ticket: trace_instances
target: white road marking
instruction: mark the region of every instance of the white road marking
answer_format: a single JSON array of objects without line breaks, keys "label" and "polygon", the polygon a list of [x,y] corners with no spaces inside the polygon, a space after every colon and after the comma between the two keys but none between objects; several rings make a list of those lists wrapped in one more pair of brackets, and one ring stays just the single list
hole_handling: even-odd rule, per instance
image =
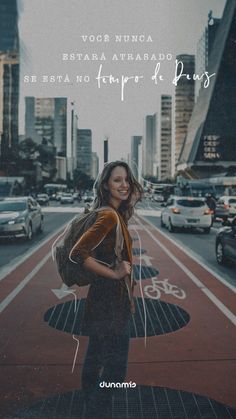
[{"label": "white road marking", "polygon": [[[213,303],[232,323],[232,324],[236,325],[236,316],[217,298],[192,272],[181,262],[173,255],[171,251],[169,251],[165,245],[163,245],[144,225],[144,228],[149,235],[162,249],[180,268],[195,284]],[[153,224],[147,221],[147,220],[143,220],[146,221],[153,227]],[[138,222],[142,225],[140,221],[136,220]]]},{"label": "white road marking", "polygon": [[44,265],[47,262],[51,255],[50,251],[37,265],[13,290],[0,304],[0,313],[5,309],[20,292],[31,280],[39,271]]},{"label": "white road marking", "polygon": [[45,213],[83,213],[85,208],[84,207],[80,207],[64,206],[52,207],[48,206],[50,207],[43,207],[42,210]]},{"label": "white road marking", "polygon": [[160,210],[148,209],[137,209],[136,211],[138,215],[149,216],[157,216],[157,217],[161,215],[161,211]]},{"label": "white road marking", "polygon": [[34,254],[42,247],[55,236],[68,224],[68,220],[64,225],[59,227],[56,231],[53,232],[42,241],[39,242],[36,246],[31,249],[28,250],[23,256],[21,255],[17,257],[13,264],[12,262],[1,268],[0,278],[0,282],[2,280],[10,273],[14,270],[26,260],[31,256]]},{"label": "white road marking", "polygon": [[172,243],[175,245],[179,246],[184,253],[189,257],[195,261],[206,270],[213,275],[223,284],[236,294],[236,287],[224,279],[215,271],[207,265],[201,260],[198,258],[202,257],[197,255],[187,248],[186,249],[185,245],[179,242],[174,241],[170,236],[166,234],[157,227],[155,225],[145,218],[144,220],[154,229],[158,231],[159,235],[160,234],[167,239]]}]

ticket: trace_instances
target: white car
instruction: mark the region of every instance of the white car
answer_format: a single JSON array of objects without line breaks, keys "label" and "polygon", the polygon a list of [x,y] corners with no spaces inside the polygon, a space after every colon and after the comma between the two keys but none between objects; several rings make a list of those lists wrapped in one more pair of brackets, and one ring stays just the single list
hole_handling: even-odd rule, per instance
[{"label": "white car", "polygon": [[229,217],[234,216],[236,215],[236,196],[223,196],[219,198],[217,205],[219,206],[223,206],[223,207],[228,213]]},{"label": "white car", "polygon": [[63,204],[72,204],[74,203],[74,199],[72,194],[70,193],[63,193],[61,196],[60,203]]},{"label": "white car", "polygon": [[166,204],[163,204],[164,208],[161,213],[161,226],[168,228],[170,232],[174,232],[178,228],[202,228],[205,233],[209,233],[212,223],[212,218],[211,211],[207,205],[204,198],[186,197],[171,196],[168,200]]}]

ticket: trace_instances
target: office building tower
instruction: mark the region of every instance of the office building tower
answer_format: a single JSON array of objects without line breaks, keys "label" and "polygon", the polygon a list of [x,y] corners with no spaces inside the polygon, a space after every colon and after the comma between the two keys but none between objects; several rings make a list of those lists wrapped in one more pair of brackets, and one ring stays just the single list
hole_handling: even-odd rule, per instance
[{"label": "office building tower", "polygon": [[139,171],[141,157],[140,153],[141,147],[142,136],[132,136],[131,139],[131,145],[130,162],[130,166],[133,173],[136,179],[140,179],[139,178],[141,174]]},{"label": "office building tower", "polygon": [[[221,19],[215,18],[212,15],[212,10],[208,15],[208,23],[197,45],[196,62],[196,74],[204,74],[204,72],[208,70],[209,59],[220,23]],[[202,84],[202,80],[195,80],[195,102],[197,98]]]},{"label": "office building tower", "polygon": [[145,131],[144,135],[143,154],[143,174],[146,176],[156,176],[155,164],[157,155],[157,115],[156,113],[153,115],[147,115],[145,119]]},{"label": "office building tower", "polygon": [[185,77],[180,78],[175,89],[175,164],[177,164],[181,151],[187,131],[189,121],[191,117],[194,104],[194,93],[195,87],[193,77],[195,70],[195,56],[193,55],[183,54],[176,57],[177,61],[183,63],[183,72],[190,75],[190,80]]},{"label": "office building tower", "polygon": [[208,71],[210,75],[216,73],[210,80],[209,87],[201,89],[190,120],[187,133],[177,169],[181,172],[185,172],[188,176],[205,177],[226,172],[232,173],[236,171],[236,149],[235,145],[236,131],[236,119],[235,115],[236,103],[236,47],[236,3],[229,0],[226,4],[221,22],[218,28],[214,44],[209,58]]},{"label": "office building tower", "polygon": [[2,161],[9,161],[17,155],[18,137],[18,115],[19,93],[19,56],[18,52],[10,52],[8,53],[0,53],[0,137],[1,143],[0,152]]},{"label": "office building tower", "polygon": [[79,170],[91,177],[92,171],[92,131],[89,129],[78,129],[77,132],[77,166],[78,170]]},{"label": "office building tower", "polygon": [[166,180],[171,178],[172,174],[172,96],[168,95],[161,95],[160,120],[160,128],[158,138],[157,156],[158,166],[158,180]]},{"label": "office building tower", "polygon": [[104,141],[104,151],[103,149],[104,153],[104,164],[108,162],[108,152],[109,154],[108,147],[108,138],[105,138]]},{"label": "office building tower", "polygon": [[98,156],[96,152],[92,152],[91,170],[91,176],[95,181],[97,177],[99,172],[99,160]]},{"label": "office building tower", "polygon": [[38,145],[45,139],[55,146],[57,155],[66,157],[67,151],[67,98],[45,98],[25,97],[25,138],[32,138]]},{"label": "office building tower", "polygon": [[0,52],[19,52],[19,45],[18,22],[17,0],[1,0],[0,3]]}]

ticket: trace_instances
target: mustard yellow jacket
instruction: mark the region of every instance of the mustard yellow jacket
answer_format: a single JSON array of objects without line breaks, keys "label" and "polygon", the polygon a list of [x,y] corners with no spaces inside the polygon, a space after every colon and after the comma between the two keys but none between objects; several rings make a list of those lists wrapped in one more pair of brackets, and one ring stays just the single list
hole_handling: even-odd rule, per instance
[{"label": "mustard yellow jacket", "polygon": [[[89,329],[92,323],[97,321],[102,322],[108,326],[115,333],[119,333],[120,328],[124,327],[125,322],[133,311],[133,300],[132,293],[133,289],[130,276],[125,279],[115,280],[107,278],[97,277],[95,281],[90,286],[86,301],[83,325],[84,329]],[[71,256],[73,260],[82,263],[90,256],[94,257],[98,260],[110,265],[114,264],[116,257],[114,247],[115,247],[117,219],[118,214],[122,230],[124,240],[124,244],[122,252],[122,260],[128,260],[132,264],[132,241],[127,227],[122,217],[118,211],[115,212],[108,209],[99,211],[95,222],[82,236],[78,241],[74,247]]]}]

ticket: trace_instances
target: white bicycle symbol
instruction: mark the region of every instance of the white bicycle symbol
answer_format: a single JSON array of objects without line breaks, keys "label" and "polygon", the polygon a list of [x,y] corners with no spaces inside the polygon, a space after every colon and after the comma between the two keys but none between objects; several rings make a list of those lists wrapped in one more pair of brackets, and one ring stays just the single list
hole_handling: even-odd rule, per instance
[{"label": "white bicycle symbol", "polygon": [[168,278],[162,279],[164,280],[159,280],[155,277],[152,277],[152,285],[148,285],[144,287],[144,291],[147,297],[154,299],[159,299],[161,296],[161,291],[168,295],[169,294],[170,294],[180,299],[184,299],[186,298],[186,294],[184,290],[175,285],[170,284]]}]

